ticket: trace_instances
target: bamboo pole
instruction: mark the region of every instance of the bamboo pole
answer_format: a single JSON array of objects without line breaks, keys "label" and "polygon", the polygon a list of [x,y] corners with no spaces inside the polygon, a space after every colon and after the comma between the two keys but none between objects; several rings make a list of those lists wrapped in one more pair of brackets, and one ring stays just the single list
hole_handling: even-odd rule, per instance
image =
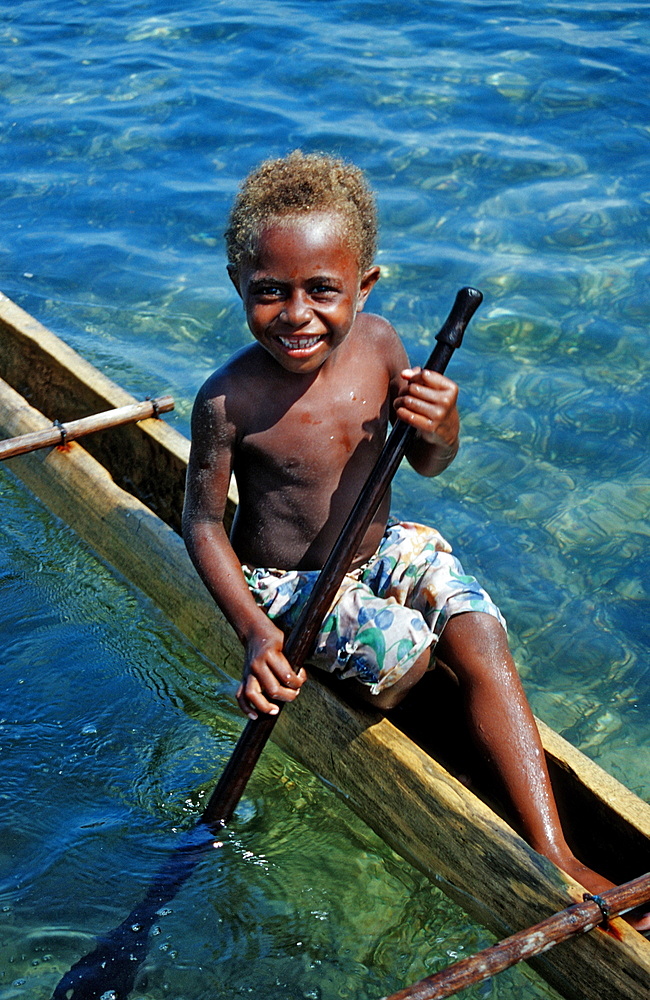
[{"label": "bamboo pole", "polygon": [[55,422],[52,427],[0,441],[0,461],[50,446],[64,446],[70,441],[94,432],[157,416],[174,408],[174,400],[170,395],[105,411],[65,423]]},{"label": "bamboo pole", "polygon": [[601,924],[607,931],[609,918],[629,911],[650,900],[650,873],[594,896],[585,893],[583,901],[574,904],[528,929],[521,931],[486,949],[381,1000],[440,1000],[488,978],[514,965],[544,952],[574,935],[589,932]]}]

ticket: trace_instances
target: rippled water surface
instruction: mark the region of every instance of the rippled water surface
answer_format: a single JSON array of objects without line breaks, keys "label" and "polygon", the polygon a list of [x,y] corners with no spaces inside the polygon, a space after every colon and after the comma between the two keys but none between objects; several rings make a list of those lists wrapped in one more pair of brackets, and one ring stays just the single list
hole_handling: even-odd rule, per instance
[{"label": "rippled water surface", "polygon": [[[400,330],[414,363],[423,360],[459,286],[475,284],[486,298],[449,370],[461,386],[463,448],[453,467],[433,483],[402,470],[394,498],[397,513],[436,523],[501,604],[529,696],[538,714],[647,799],[649,795],[650,694],[649,415],[650,20],[648,3],[434,2],[167,2],[151,0],[25,0],[0,11],[0,288],[136,396],[170,391],[178,402],[171,422],[186,433],[194,394],[207,374],[248,338],[242,313],[226,275],[222,236],[229,204],[242,176],[262,158],[300,147],[344,154],[366,170],[379,198],[383,276],[370,303]],[[0,472],[3,731],[0,999],[43,997],[89,937],[120,920],[216,775],[240,727],[227,680],[218,678],[157,615],[33,501],[8,473]],[[208,860],[163,920],[144,997],[194,999],[238,994],[294,998],[377,997],[488,941],[487,935],[386,848],[304,770],[272,748],[258,771],[221,859]],[[518,971],[466,994],[477,997],[549,997],[552,991]]]}]

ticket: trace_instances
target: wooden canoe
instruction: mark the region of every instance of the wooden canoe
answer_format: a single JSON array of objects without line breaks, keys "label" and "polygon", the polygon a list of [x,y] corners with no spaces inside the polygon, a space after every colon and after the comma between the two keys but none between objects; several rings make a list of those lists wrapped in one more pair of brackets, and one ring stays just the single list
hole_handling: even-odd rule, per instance
[{"label": "wooden canoe", "polygon": [[[345,702],[337,690],[313,678],[274,729],[276,742],[338,790],[352,808],[397,851],[500,937],[522,929],[582,898],[582,888],[527,845],[502,816],[487,782],[476,772],[470,791],[454,774],[475,774],[476,761],[458,759],[452,745],[457,726],[450,710],[433,723],[417,717],[421,695],[388,718]],[[10,459],[6,464],[54,513],[70,524],[91,547],[153,600],[204,655],[235,678],[242,662],[239,644],[195,574],[178,533],[189,441],[160,420],[148,420],[96,434],[86,441]],[[11,437],[133,401],[130,396],[29,315],[0,293],[0,437]],[[650,871],[650,807],[541,722],[540,728],[565,825],[577,854],[618,883]],[[561,995],[574,1000],[644,1000],[650,993],[650,942],[618,918],[607,932],[600,929],[553,949],[532,964]],[[444,761],[430,739],[431,728],[443,734]]]}]

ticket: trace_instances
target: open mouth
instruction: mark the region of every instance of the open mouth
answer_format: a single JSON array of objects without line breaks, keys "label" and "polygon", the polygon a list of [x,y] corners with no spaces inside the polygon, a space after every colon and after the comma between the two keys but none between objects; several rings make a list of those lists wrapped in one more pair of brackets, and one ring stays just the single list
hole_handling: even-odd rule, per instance
[{"label": "open mouth", "polygon": [[322,336],[318,335],[316,336],[304,336],[278,337],[279,342],[285,349],[295,351],[309,350],[322,341]]}]

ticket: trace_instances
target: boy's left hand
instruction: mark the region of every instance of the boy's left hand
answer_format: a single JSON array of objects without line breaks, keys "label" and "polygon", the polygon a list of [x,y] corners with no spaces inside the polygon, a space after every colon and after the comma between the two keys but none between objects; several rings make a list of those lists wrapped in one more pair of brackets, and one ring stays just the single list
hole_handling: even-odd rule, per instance
[{"label": "boy's left hand", "polygon": [[417,368],[406,368],[400,374],[407,383],[395,399],[395,406],[398,417],[416,428],[421,439],[430,445],[441,447],[455,453],[457,447],[459,430],[459,417],[457,408],[458,386],[444,375],[429,370]]}]

